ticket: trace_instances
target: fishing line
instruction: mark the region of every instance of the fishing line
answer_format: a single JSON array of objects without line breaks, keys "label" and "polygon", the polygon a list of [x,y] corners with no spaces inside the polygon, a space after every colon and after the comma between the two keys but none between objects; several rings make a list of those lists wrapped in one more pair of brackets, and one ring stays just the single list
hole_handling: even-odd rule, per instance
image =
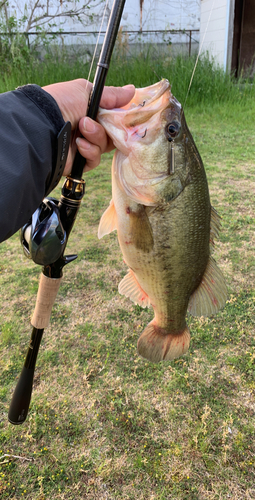
[{"label": "fishing line", "polygon": [[[94,51],[90,65],[89,71],[85,87],[85,91],[87,91],[88,86],[90,82],[90,78],[92,70],[96,56],[98,46],[99,42],[99,39],[101,35],[102,29],[106,14],[106,11],[108,6],[109,0],[106,0],[105,6],[104,10],[100,27],[97,38]],[[77,125],[75,137],[79,137],[80,136],[79,131],[79,126]]]},{"label": "fishing line", "polygon": [[213,0],[212,6],[210,12],[207,22],[206,28],[204,34],[201,45],[200,46],[194,67],[191,77],[185,100],[184,102],[183,109],[184,110],[189,92],[193,81],[194,76],[198,62],[202,49],[207,32],[211,16],[212,12],[215,2],[215,0]]},{"label": "fishing line", "polygon": [[108,6],[109,0],[107,0],[105,6],[101,23],[95,47],[92,59],[90,66],[89,72],[87,80],[86,88],[86,90],[90,79],[90,78],[94,62],[96,55],[99,42],[99,38],[100,38],[104,21],[106,15],[106,11]]}]

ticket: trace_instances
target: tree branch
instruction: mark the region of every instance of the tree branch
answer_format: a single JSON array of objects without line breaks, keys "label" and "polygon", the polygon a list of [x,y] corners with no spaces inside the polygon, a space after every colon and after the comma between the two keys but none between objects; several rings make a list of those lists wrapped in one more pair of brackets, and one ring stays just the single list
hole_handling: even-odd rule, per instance
[{"label": "tree branch", "polygon": [[29,31],[29,30],[31,27],[33,23],[33,17],[34,13],[38,6],[40,0],[36,0],[35,4],[31,8],[31,12],[30,16],[28,20],[27,26],[25,30],[25,31]]},{"label": "tree branch", "polygon": [[0,2],[0,8],[1,10],[6,3],[7,5],[8,0],[2,0],[4,1]]},{"label": "tree branch", "polygon": [[[49,13],[44,13],[32,19],[32,12],[29,21],[25,30],[27,32],[35,27],[42,26],[49,23],[55,19],[60,18],[75,18],[79,20],[83,25],[85,21],[90,17],[90,11],[86,10],[90,2],[88,1],[86,4],[79,8],[74,9],[70,9],[60,13],[58,8],[54,13],[50,15]],[[97,6],[102,2],[99,2],[95,5]],[[85,18],[82,23],[82,17]],[[37,4],[38,2],[40,0],[37,0]]]},{"label": "tree branch", "polygon": [[[83,25],[87,24],[88,19],[91,17],[91,11],[90,6],[92,3],[94,8],[98,7],[104,0],[99,0],[95,1],[91,0],[87,0],[81,7],[75,7],[74,9],[68,8],[70,3],[69,0],[62,0],[61,5],[62,9],[60,12],[60,7],[59,5],[51,15],[50,12],[49,5],[49,0],[44,1],[43,4],[39,4],[40,0],[34,0],[29,3],[28,9],[30,14],[25,27],[24,31],[28,33],[32,29],[44,26],[51,22],[55,19],[62,18],[66,19],[71,18],[75,18]],[[2,1],[7,2],[7,0]],[[35,14],[38,12],[38,15]]]}]

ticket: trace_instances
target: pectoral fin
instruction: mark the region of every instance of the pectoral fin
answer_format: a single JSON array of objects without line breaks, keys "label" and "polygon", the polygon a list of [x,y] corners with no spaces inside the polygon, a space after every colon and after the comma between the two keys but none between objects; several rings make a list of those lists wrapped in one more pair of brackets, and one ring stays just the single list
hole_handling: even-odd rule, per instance
[{"label": "pectoral fin", "polygon": [[124,295],[132,300],[135,304],[139,304],[143,308],[150,306],[150,300],[148,296],[141,287],[136,278],[132,270],[130,268],[128,273],[122,280],[119,284],[118,290],[120,294]]},{"label": "pectoral fin", "polygon": [[108,234],[117,229],[117,217],[115,207],[113,202],[112,199],[109,206],[103,214],[100,221],[98,231],[98,238],[100,239],[107,234]]},{"label": "pectoral fin", "polygon": [[212,257],[210,257],[203,277],[200,284],[189,299],[188,312],[194,316],[210,316],[218,312],[225,304],[227,297],[227,288],[222,274],[216,263]]},{"label": "pectoral fin", "polygon": [[138,205],[138,207],[134,212],[131,208],[129,213],[130,221],[130,234],[132,242],[137,249],[142,251],[148,254],[152,249],[154,244],[152,230],[146,211],[145,207],[142,205]]}]

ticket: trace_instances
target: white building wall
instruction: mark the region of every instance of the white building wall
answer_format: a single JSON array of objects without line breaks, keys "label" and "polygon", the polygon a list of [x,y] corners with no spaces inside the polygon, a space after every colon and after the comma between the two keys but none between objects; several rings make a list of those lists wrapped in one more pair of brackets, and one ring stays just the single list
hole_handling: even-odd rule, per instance
[{"label": "white building wall", "polygon": [[[143,5],[143,30],[185,29],[199,29],[199,23],[200,9],[199,0],[180,0],[177,2],[174,0],[144,0]],[[124,10],[124,14],[122,22],[126,29],[130,29],[139,30],[140,26],[140,0],[126,0]]]},{"label": "white building wall", "polygon": [[[176,0],[143,0],[143,7],[142,26],[143,30],[195,29],[199,29],[200,17],[200,0],[179,0],[177,3]],[[138,31],[140,28],[140,0],[126,0],[121,24],[124,30],[134,30]],[[36,0],[10,0],[9,7],[10,11],[21,18],[24,14],[25,5],[27,7],[27,11],[30,15],[31,8],[37,3]],[[97,14],[101,17],[106,1],[91,0],[91,13]],[[69,18],[65,22],[63,29],[72,31],[81,30],[83,26],[73,19]],[[57,5],[59,8],[60,13],[62,3],[58,0],[49,0],[49,8],[51,12],[55,11]],[[85,28],[91,31],[99,31],[100,23],[97,17],[96,23],[92,23]],[[53,21],[56,22],[56,30],[64,18],[58,18]],[[73,0],[69,5],[68,9],[73,8],[79,4]],[[114,0],[108,0],[108,12],[109,12]],[[41,0],[39,5],[46,5],[46,0]],[[107,18],[104,27],[105,28],[107,24]]]},{"label": "white building wall", "polygon": [[228,69],[229,51],[232,47],[232,44],[228,42],[232,31],[230,25],[233,21],[234,4],[234,0],[201,0],[200,29],[200,49],[202,53],[208,51],[209,55],[214,58],[216,62],[225,69]]},{"label": "white building wall", "polygon": [[[143,0],[142,19],[142,35],[136,33],[140,28],[141,17],[140,16],[140,0],[126,0],[120,27],[121,25],[123,31],[134,31],[135,33],[129,35],[128,40],[130,44],[141,43],[145,42],[159,44],[167,46],[170,41],[174,45],[184,44],[186,51],[189,43],[189,36],[181,34],[165,34],[164,30],[199,30],[200,24],[200,0],[150,0]],[[73,34],[65,34],[55,40],[59,43],[63,43],[66,45],[82,45],[86,44],[92,47],[96,42],[97,38],[95,32],[106,30],[111,8],[114,0],[108,0],[107,14],[105,17],[101,30],[101,22],[105,4],[107,0],[91,0],[90,4],[91,8],[90,13],[95,15],[94,21],[89,21],[87,25],[83,25],[73,18],[61,16],[54,19],[54,26],[53,31],[57,31],[61,28],[65,32],[70,32]],[[34,13],[34,18],[42,14],[47,1],[49,1],[49,10],[52,15],[57,9],[59,14],[64,10],[66,2],[60,2],[60,0],[40,0],[40,3],[36,0],[10,0],[9,7],[12,14],[22,18],[26,9],[27,16],[30,17],[31,10],[36,3],[39,5]],[[199,32],[192,35],[192,43],[197,51],[199,36]],[[68,6],[68,10],[79,6],[76,0],[70,0]],[[29,39],[31,43],[36,39],[36,35],[30,35]],[[99,38],[99,46],[103,41],[104,35],[103,32]],[[148,30],[155,31],[162,31],[162,33],[144,33]],[[26,29],[26,22],[21,28],[21,32]],[[47,23],[43,27],[47,32]],[[30,31],[35,31],[35,25]]]}]

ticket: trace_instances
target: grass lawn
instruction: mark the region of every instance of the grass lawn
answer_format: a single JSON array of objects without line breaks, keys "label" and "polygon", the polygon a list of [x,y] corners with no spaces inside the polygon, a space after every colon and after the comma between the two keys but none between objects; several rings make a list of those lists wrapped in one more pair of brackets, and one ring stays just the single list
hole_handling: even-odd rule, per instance
[{"label": "grass lawn", "polygon": [[[83,499],[177,500],[255,499],[255,295],[254,290],[255,250],[255,107],[253,99],[241,103],[187,106],[186,118],[204,162],[208,178],[212,204],[222,217],[220,239],[216,244],[214,256],[224,273],[229,291],[229,299],[224,309],[213,318],[188,319],[192,337],[189,353],[178,360],[155,365],[139,357],[136,352],[137,337],[152,317],[152,309],[143,309],[118,294],[117,286],[126,271],[114,232],[99,241],[97,235],[99,219],[111,199],[110,169],[112,153],[103,157],[100,167],[86,175],[86,193],[81,210],[68,244],[68,253],[78,252],[79,258],[64,270],[64,278],[53,311],[50,327],[45,331],[37,362],[31,406],[25,425],[15,427],[8,423],[7,415],[13,389],[20,373],[30,336],[30,318],[34,308],[40,269],[22,255],[18,234],[0,246],[0,284],[2,313],[0,319],[0,499],[58,500]],[[59,197],[59,187],[55,194]]]}]

